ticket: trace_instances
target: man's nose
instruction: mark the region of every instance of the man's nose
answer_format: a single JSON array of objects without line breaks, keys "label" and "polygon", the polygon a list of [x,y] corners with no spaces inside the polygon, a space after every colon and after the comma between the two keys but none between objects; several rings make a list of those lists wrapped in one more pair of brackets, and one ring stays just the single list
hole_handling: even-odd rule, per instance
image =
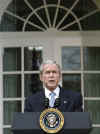
[{"label": "man's nose", "polygon": [[50,76],[53,76],[53,72],[50,72]]}]

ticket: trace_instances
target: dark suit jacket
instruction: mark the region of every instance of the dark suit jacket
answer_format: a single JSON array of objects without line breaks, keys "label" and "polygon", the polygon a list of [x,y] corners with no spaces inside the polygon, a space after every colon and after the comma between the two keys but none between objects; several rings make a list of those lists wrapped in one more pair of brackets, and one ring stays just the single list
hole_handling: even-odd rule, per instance
[{"label": "dark suit jacket", "polygon": [[[73,112],[78,111],[78,112],[82,111],[82,97],[80,93],[69,90],[65,90],[62,88],[61,87],[60,94],[60,105],[58,107],[59,110],[63,112]],[[45,108],[45,102],[44,104],[45,96],[44,91],[39,91],[41,92],[38,92],[27,98],[26,97],[25,104],[25,112],[42,112]]]}]

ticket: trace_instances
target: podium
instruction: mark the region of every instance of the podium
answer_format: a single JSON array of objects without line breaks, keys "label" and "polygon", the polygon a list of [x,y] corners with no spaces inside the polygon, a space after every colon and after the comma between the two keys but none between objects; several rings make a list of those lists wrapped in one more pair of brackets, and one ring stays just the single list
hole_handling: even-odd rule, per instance
[{"label": "podium", "polygon": [[[90,116],[88,112],[63,112],[64,118],[64,125],[61,131],[58,132],[58,134],[89,134],[91,132],[92,124],[90,118]],[[45,133],[40,127],[39,121],[40,115],[42,113],[38,112],[27,112],[25,113],[15,113],[14,116],[12,124],[12,130],[13,134],[45,134]]]}]

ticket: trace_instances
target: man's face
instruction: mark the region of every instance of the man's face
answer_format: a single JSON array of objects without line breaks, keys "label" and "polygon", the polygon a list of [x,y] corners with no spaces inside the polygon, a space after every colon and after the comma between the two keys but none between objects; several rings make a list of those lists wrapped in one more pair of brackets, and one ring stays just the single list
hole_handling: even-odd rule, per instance
[{"label": "man's face", "polygon": [[59,69],[56,64],[45,64],[43,67],[43,71],[41,75],[40,74],[40,79],[43,83],[43,85],[51,91],[52,91],[57,87],[60,80],[60,73]]}]

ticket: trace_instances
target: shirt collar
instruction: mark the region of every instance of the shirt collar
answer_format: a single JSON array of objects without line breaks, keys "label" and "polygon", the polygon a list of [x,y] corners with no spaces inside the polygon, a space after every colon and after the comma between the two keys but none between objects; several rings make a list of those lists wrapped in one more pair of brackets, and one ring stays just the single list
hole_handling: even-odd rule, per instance
[{"label": "shirt collar", "polygon": [[[59,96],[60,89],[59,86],[57,88],[52,91],[56,94],[55,98],[58,98]],[[51,91],[45,87],[45,95],[48,99],[49,97],[49,93],[50,95]]]}]

